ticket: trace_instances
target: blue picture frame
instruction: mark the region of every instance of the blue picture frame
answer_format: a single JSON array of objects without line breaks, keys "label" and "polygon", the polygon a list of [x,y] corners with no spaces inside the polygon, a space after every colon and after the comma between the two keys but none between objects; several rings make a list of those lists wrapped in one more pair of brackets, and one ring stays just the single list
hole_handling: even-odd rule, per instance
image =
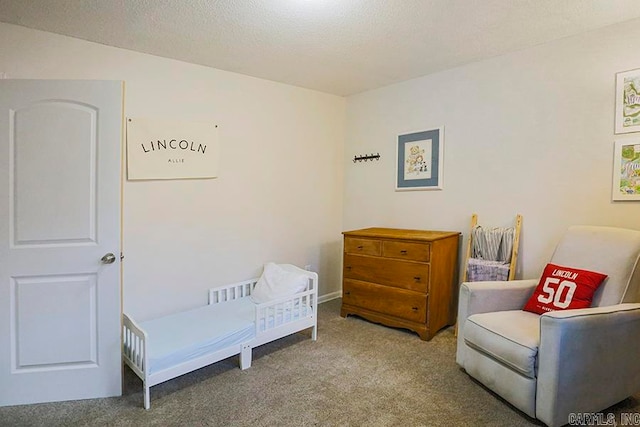
[{"label": "blue picture frame", "polygon": [[396,165],[396,191],[425,190],[443,190],[443,165],[444,131],[443,126],[434,129],[401,134],[397,136]]}]

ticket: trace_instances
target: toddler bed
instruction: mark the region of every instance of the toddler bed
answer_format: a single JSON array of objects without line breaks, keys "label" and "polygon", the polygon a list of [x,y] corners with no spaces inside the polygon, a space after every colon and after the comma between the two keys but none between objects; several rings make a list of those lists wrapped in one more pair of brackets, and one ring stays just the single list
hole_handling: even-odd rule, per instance
[{"label": "toddler bed", "polygon": [[137,323],[127,314],[123,314],[123,357],[125,362],[143,381],[145,410],[150,408],[150,387],[235,355],[239,355],[241,369],[250,368],[253,348],[308,328],[312,328],[312,341],[317,339],[317,274],[289,264],[267,263],[261,278],[216,288],[209,290],[209,305],[147,321]]}]

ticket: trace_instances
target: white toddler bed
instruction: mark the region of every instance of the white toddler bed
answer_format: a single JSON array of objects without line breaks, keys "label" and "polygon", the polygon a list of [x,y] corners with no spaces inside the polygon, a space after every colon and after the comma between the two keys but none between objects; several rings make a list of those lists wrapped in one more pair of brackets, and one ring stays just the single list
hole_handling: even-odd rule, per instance
[{"label": "white toddler bed", "polygon": [[[312,340],[317,339],[317,274],[289,264],[272,265],[284,274],[275,278],[291,279],[297,276],[298,288],[292,291],[279,292],[269,288],[266,294],[263,279],[267,271],[267,264],[263,277],[209,290],[209,305],[147,321],[137,323],[125,313],[123,321],[123,360],[143,380],[145,409],[150,409],[150,387],[235,355],[240,355],[240,369],[250,368],[253,348],[308,328],[312,328]],[[257,297],[260,292],[261,298],[277,296],[262,303]]]}]

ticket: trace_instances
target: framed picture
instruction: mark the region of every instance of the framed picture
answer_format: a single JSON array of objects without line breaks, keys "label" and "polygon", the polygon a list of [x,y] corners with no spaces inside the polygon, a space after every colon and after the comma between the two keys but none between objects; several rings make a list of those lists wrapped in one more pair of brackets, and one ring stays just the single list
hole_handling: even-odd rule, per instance
[{"label": "framed picture", "polygon": [[443,147],[444,143],[443,126],[435,129],[402,134],[397,136],[396,166],[396,191],[419,190],[441,190],[443,186]]},{"label": "framed picture", "polygon": [[640,68],[628,71],[622,72],[616,74],[615,122],[615,133],[618,134],[640,131]]},{"label": "framed picture", "polygon": [[151,118],[127,118],[127,180],[155,180],[216,178],[219,158],[219,147],[217,125],[208,121],[192,121]]},{"label": "framed picture", "polygon": [[612,190],[612,199],[615,201],[640,200],[640,139],[615,140],[614,149],[613,177]]}]

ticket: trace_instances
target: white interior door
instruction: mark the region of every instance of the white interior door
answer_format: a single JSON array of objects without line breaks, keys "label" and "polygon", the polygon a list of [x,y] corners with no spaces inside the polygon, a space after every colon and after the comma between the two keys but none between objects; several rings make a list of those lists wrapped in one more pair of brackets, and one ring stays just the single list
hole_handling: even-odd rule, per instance
[{"label": "white interior door", "polygon": [[0,80],[0,406],[121,395],[121,319],[120,250],[121,162],[123,82],[114,81]]}]

